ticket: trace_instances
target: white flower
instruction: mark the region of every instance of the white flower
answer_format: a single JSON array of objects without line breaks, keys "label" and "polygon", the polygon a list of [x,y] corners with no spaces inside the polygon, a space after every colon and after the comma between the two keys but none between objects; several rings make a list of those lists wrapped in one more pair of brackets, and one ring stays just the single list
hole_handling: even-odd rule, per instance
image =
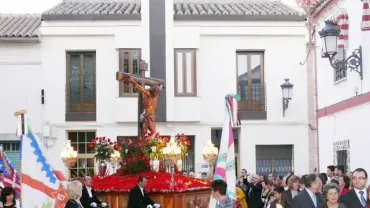
[{"label": "white flower", "polygon": [[125,153],[127,154],[128,153],[128,149],[125,149]]}]

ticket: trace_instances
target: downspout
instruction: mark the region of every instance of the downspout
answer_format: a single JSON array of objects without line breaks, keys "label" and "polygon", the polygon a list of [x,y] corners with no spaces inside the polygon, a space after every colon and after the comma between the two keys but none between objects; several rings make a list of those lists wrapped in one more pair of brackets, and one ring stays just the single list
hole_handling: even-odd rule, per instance
[{"label": "downspout", "polygon": [[319,121],[317,113],[319,108],[318,105],[318,92],[317,75],[317,59],[316,42],[316,37],[314,33],[313,36],[314,42],[313,40],[314,48],[314,58],[314,70],[315,88],[315,107],[316,125],[316,131],[317,155],[318,173],[320,170],[320,164],[319,139]]}]

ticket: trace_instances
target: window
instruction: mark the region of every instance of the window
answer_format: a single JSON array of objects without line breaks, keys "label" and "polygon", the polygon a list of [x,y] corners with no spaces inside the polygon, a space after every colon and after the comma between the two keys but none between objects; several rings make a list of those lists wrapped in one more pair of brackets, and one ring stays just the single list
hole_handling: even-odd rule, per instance
[{"label": "window", "polygon": [[[335,82],[343,79],[347,77],[347,68],[346,66],[338,69],[334,69],[334,80]],[[336,55],[335,54],[334,61],[342,61],[346,59],[346,50],[343,48],[338,48],[338,52]]]},{"label": "window", "polygon": [[18,141],[11,142],[9,141],[10,142],[5,141],[1,141],[3,142],[0,142],[0,146],[2,146],[4,151],[7,152],[19,152],[20,150],[20,142]]},{"label": "window", "polygon": [[237,92],[239,96],[240,94],[239,109],[241,111],[265,111],[265,92],[264,73],[264,69],[263,65],[264,59],[263,52],[237,52]]},{"label": "window", "polygon": [[96,59],[95,52],[71,52],[67,54],[67,69],[66,78],[67,90],[66,94],[67,106],[67,110],[66,121],[96,121],[96,68],[95,61]]},{"label": "window", "polygon": [[195,154],[195,136],[187,136],[190,141],[191,144],[190,145],[188,148],[188,151],[186,155],[183,159],[183,164],[182,170],[185,171],[190,172],[194,172]]},{"label": "window", "polygon": [[337,163],[335,164],[339,165],[343,165],[344,167],[344,171],[347,171],[348,170],[347,163],[348,154],[347,150],[338,150],[337,152],[336,150],[337,158]]},{"label": "window", "polygon": [[[140,50],[141,49],[120,49],[119,52],[119,71],[122,72],[129,73],[135,75],[140,75],[139,65],[141,57]],[[137,89],[133,88],[132,84],[125,82],[119,82],[119,95],[120,97],[129,96],[137,96]]]},{"label": "window", "polygon": [[267,175],[271,173],[277,176],[283,176],[287,175],[288,171],[294,171],[293,152],[293,145],[256,145],[256,170],[257,174]]},{"label": "window", "polygon": [[175,49],[175,67],[174,65],[175,73],[175,96],[196,96],[196,50],[194,49]]},{"label": "window", "polygon": [[3,148],[4,152],[9,160],[11,164],[15,170],[20,171],[20,164],[21,160],[20,153],[20,141],[1,141],[0,144]]},{"label": "window", "polygon": [[78,156],[77,161],[74,167],[71,167],[70,172],[70,176],[71,178],[75,178],[87,175],[91,176],[94,175],[95,162],[94,155],[92,149],[88,148],[88,144],[92,139],[96,137],[96,133],[92,131],[86,131],[88,132],[81,131],[77,131],[79,132],[68,132],[68,139],[71,140],[71,146],[72,146],[74,150],[78,152]]}]

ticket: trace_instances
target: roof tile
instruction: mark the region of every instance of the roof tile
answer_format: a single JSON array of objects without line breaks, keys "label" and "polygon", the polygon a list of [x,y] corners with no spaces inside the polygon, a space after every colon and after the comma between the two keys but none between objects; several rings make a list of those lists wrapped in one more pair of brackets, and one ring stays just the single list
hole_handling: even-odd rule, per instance
[{"label": "roof tile", "polygon": [[315,15],[323,9],[331,0],[318,0],[316,4],[312,7],[310,13],[311,11],[311,15]]},{"label": "roof tile", "polygon": [[258,15],[304,15],[298,11],[293,9],[279,1],[268,1],[264,0],[260,1],[253,1],[249,0],[239,1],[203,1],[194,1],[184,0],[180,1],[178,0],[174,2],[174,9],[175,15]]},{"label": "roof tile", "polygon": [[40,37],[39,28],[41,25],[41,19],[40,15],[26,14],[0,14],[0,38],[35,38]]},{"label": "roof tile", "polygon": [[[174,5],[173,7],[175,16],[304,16],[304,14],[286,5],[279,0],[174,0]],[[110,19],[120,19],[122,14],[126,16],[126,17],[133,16],[140,18],[141,4],[139,0],[64,0],[63,2],[44,12],[42,16],[43,20],[54,20],[58,19],[57,16],[62,17],[58,20],[66,20],[75,18],[80,20],[95,19],[107,20]]]}]

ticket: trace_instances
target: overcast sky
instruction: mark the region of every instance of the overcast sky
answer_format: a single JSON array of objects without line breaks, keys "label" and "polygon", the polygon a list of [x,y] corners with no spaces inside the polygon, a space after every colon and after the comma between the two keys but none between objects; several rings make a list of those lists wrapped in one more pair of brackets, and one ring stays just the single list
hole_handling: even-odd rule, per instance
[{"label": "overcast sky", "polygon": [[0,0],[0,13],[41,13],[62,1],[63,0]]}]

